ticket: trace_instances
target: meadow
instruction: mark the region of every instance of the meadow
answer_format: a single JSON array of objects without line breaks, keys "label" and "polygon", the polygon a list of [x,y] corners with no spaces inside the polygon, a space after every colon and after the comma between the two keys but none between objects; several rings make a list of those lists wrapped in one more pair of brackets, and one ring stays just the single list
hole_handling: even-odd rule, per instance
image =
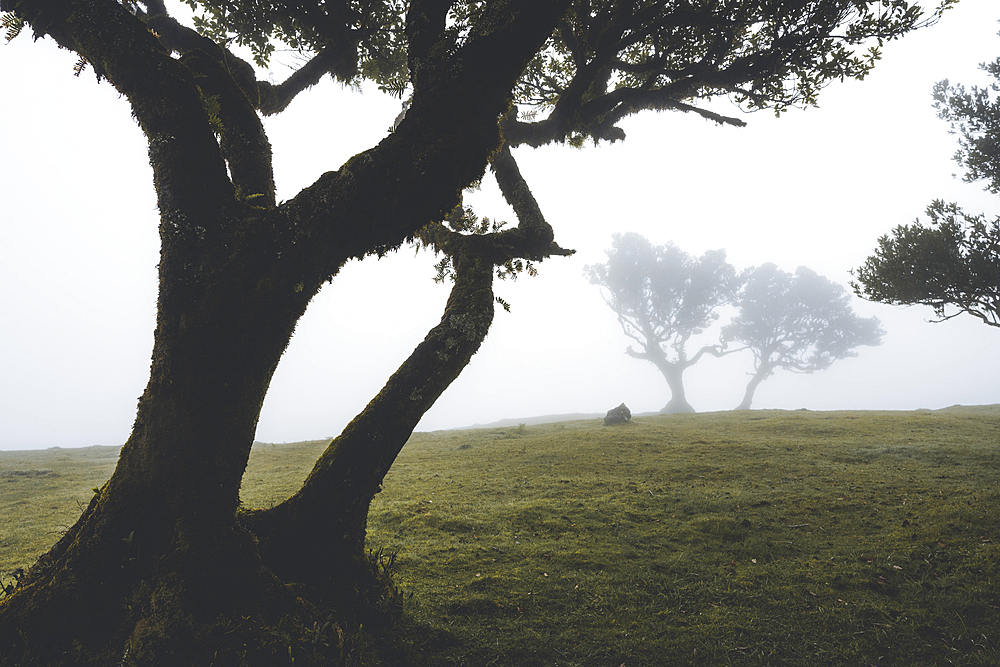
[{"label": "meadow", "polygon": [[[367,637],[368,664],[631,667],[665,665],[1000,665],[1000,406],[956,407],[938,411],[872,412],[755,411],[640,417],[625,425],[605,427],[600,420],[413,434],[375,500],[369,522],[369,547],[389,555],[397,584],[405,596],[404,615],[394,626]],[[28,566],[73,520],[114,467],[116,448],[93,448],[0,453],[0,572]],[[243,504],[254,507],[275,504],[297,488],[326,441],[255,446],[243,484]]]}]

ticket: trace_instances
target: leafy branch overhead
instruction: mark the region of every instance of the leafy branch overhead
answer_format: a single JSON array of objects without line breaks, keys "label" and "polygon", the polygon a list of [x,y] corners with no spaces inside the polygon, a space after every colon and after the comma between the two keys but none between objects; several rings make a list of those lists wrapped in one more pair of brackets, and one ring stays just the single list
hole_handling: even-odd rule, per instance
[{"label": "leafy branch overhead", "polygon": [[616,141],[625,137],[617,122],[641,110],[671,110],[695,113],[715,122],[743,126],[743,120],[721,114],[704,104],[722,95],[748,110],[771,108],[777,115],[791,107],[815,105],[819,91],[832,80],[863,79],[880,57],[882,45],[917,27],[933,23],[954,0],[946,0],[927,18],[919,6],[897,1],[885,3],[827,1],[809,2],[732,2],[725,0],[702,2],[646,2],[595,3],[576,1],[542,50],[534,58],[517,86],[515,102],[525,106],[524,121],[513,123],[505,130],[509,142],[536,146],[553,141],[568,141],[577,146],[585,139]]},{"label": "leafy branch overhead", "polygon": [[[944,321],[963,313],[974,316],[987,325],[1000,327],[1000,215],[991,220],[984,214],[969,214],[957,204],[935,199],[926,209],[929,225],[919,222],[899,226],[878,240],[878,247],[854,273],[856,280],[852,285],[858,295],[874,301],[897,305],[921,304],[933,307],[937,321]],[[948,122],[960,145],[953,159],[966,170],[963,179],[967,182],[985,182],[984,189],[993,194],[1000,194],[1000,86],[1000,64],[999,60],[980,66],[994,79],[988,87],[967,89],[961,85],[952,86],[945,79],[934,86],[934,105],[940,118]]]}]

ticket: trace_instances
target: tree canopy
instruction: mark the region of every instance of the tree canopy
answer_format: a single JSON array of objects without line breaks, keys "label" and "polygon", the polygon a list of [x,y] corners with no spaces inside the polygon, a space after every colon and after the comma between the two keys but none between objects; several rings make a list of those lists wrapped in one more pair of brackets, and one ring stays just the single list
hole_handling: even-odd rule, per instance
[{"label": "tree canopy", "polygon": [[[879,302],[898,305],[923,304],[933,308],[939,322],[964,313],[978,318],[987,325],[1000,327],[1000,215],[989,220],[985,214],[968,214],[958,204],[935,200],[926,209],[929,225],[919,222],[897,226],[891,234],[880,237],[877,250],[855,272],[854,290],[859,296]],[[1000,98],[1000,59],[980,66],[995,79],[987,88],[953,86],[946,80],[939,82],[934,89],[934,107],[959,138],[959,148],[953,159],[966,170],[963,179],[967,182],[985,181],[985,190],[1000,195]]]},{"label": "tree canopy", "polygon": [[784,272],[772,264],[764,264],[750,271],[738,302],[739,312],[733,320],[723,328],[722,337],[726,342],[742,344],[754,353],[754,370],[743,400],[737,409],[749,409],[758,385],[778,369],[802,373],[810,373],[828,368],[834,361],[856,355],[854,348],[863,345],[879,345],[884,334],[877,318],[861,318],[852,312],[849,296],[843,288],[805,267],[799,267],[794,274]]},{"label": "tree canopy", "polygon": [[614,235],[606,263],[586,266],[585,271],[591,282],[605,288],[604,299],[615,313],[625,335],[640,344],[639,352],[628,346],[626,352],[630,357],[652,362],[666,378],[672,396],[662,412],[694,412],[686,398],[683,385],[683,372],[708,353],[719,355],[722,349],[717,345],[702,346],[693,356],[688,356],[687,345],[692,337],[703,332],[718,319],[717,308],[733,301],[740,284],[735,269],[725,261],[725,250],[708,251],[697,259],[670,243],[655,247],[643,236],[632,232]]},{"label": "tree canopy", "polygon": [[[362,625],[370,629],[374,601],[391,606],[395,590],[364,549],[368,504],[417,422],[471,360],[492,324],[494,276],[564,254],[516,162],[517,146],[624,139],[619,120],[643,110],[688,111],[720,123],[744,124],[707,106],[714,97],[728,97],[746,110],[809,106],[828,82],[867,75],[885,42],[934,21],[947,0],[930,16],[906,0],[742,0],[597,2],[592,0],[333,0],[189,1],[199,16],[192,27],[177,19],[177,7],[158,0],[0,0],[9,38],[25,30],[55,40],[126,98],[147,142],[159,215],[159,296],[149,379],[114,474],[94,495],[82,515],[0,603],[0,664],[340,664]],[[454,284],[441,319],[367,406],[329,445],[297,493],[274,507],[250,511],[240,507],[239,488],[270,379],[309,301],[350,259],[385,253],[415,240],[445,255]],[[316,176],[312,184],[282,202],[276,197],[270,147],[261,116],[278,113],[327,74],[352,85],[368,80],[410,100],[405,116],[379,144]],[[483,178],[488,167],[515,213],[515,227],[484,226],[463,204],[462,192]],[[306,61],[282,83],[264,81],[257,70],[281,44],[300,51]]]}]

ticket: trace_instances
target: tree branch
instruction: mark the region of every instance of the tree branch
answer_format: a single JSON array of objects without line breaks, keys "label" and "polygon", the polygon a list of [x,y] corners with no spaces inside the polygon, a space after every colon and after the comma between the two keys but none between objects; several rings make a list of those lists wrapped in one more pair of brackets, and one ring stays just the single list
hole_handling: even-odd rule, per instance
[{"label": "tree branch", "polygon": [[[458,204],[463,189],[483,176],[488,156],[496,151],[501,142],[497,119],[508,107],[509,94],[523,68],[550,33],[569,0],[547,0],[543,2],[517,3],[520,10],[502,19],[493,16],[489,29],[482,27],[444,64],[415,79],[413,102],[403,123],[377,146],[349,160],[339,171],[328,173],[281,207],[280,215],[296,222],[298,238],[310,237],[310,244],[300,244],[294,255],[298,266],[309,266],[318,261],[328,273],[315,276],[316,286],[335,272],[349,258],[384,252],[410,239],[431,221],[443,219]],[[428,3],[412,4],[409,31],[419,40],[425,27],[416,25],[415,9]]]},{"label": "tree branch", "polygon": [[381,482],[421,417],[464,369],[485,339],[494,317],[493,267],[473,254],[460,251],[455,257],[456,280],[440,323],[434,327],[366,407],[327,448],[297,494],[273,508],[243,515],[242,523],[257,536],[263,559],[280,575],[294,581],[320,582],[331,576],[331,561],[362,554],[369,500],[378,492]]},{"label": "tree branch", "polygon": [[500,151],[495,154],[492,161],[492,168],[498,184],[505,199],[512,207],[519,220],[518,227],[514,230],[508,230],[498,234],[498,242],[510,245],[511,258],[518,257],[535,260],[540,260],[553,255],[571,256],[575,251],[561,248],[554,240],[554,233],[551,226],[546,220],[526,181],[521,173],[508,145],[504,144]]},{"label": "tree branch", "polygon": [[271,208],[275,206],[275,187],[273,177],[270,145],[259,117],[236,82],[222,64],[200,50],[194,50],[182,57],[181,61],[199,77],[201,91],[211,109],[216,109],[220,139],[220,148],[228,164],[231,176],[239,198],[254,205]]},{"label": "tree branch", "polygon": [[324,75],[330,74],[344,80],[350,80],[357,68],[357,54],[356,47],[352,45],[342,45],[337,47],[330,47],[313,56],[307,63],[295,71],[281,84],[275,85],[265,81],[257,81],[260,99],[259,109],[263,115],[274,115],[284,110],[298,94],[318,83]]},{"label": "tree branch", "polygon": [[[188,27],[181,24],[175,19],[167,14],[164,9],[163,13],[152,13],[145,18],[146,25],[153,31],[167,50],[183,55],[200,50],[221,64],[229,73],[247,98],[255,108],[259,105],[260,99],[254,68],[247,62],[207,37]],[[162,3],[148,3],[151,13],[154,7],[162,7]]]}]

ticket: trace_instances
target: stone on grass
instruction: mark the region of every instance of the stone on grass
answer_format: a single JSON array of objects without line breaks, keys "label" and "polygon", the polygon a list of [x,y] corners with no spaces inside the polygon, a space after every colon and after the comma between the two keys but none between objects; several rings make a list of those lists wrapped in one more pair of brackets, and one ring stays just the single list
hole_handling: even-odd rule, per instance
[{"label": "stone on grass", "polygon": [[618,406],[608,411],[604,419],[604,425],[610,425],[623,424],[629,422],[631,419],[631,413],[628,407],[623,403]]}]

